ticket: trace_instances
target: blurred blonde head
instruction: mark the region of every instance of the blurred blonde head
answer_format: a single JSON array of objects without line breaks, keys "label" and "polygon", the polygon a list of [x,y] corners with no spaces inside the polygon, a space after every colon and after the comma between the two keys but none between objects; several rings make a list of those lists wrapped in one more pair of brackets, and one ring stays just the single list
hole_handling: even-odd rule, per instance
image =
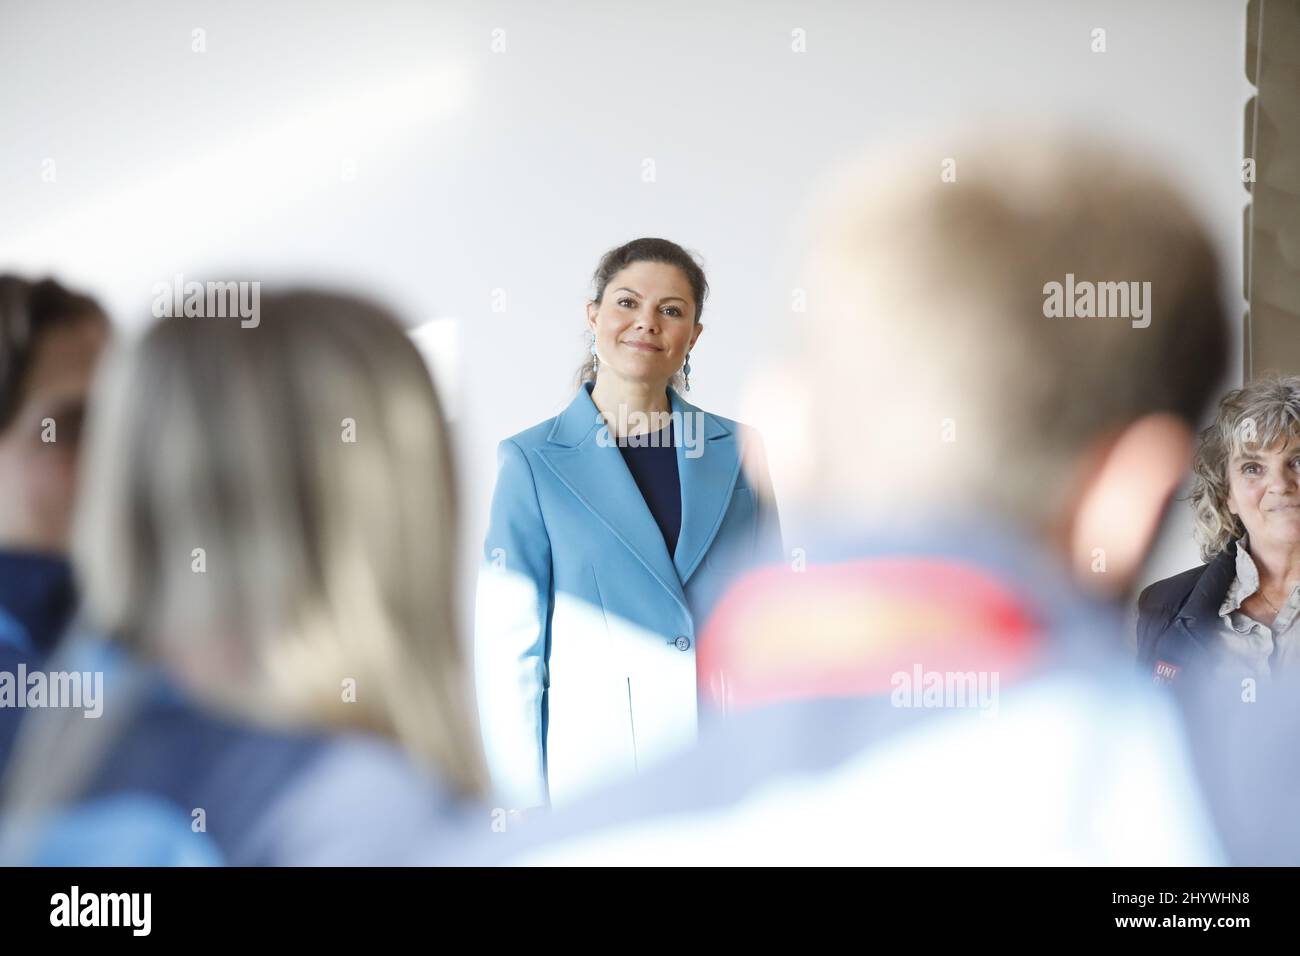
[{"label": "blurred blonde head", "polygon": [[1208,561],[1246,533],[1242,519],[1229,508],[1229,465],[1233,457],[1249,450],[1269,449],[1300,437],[1300,376],[1272,375],[1229,392],[1221,399],[1214,422],[1201,433],[1193,465],[1194,478],[1189,498],[1195,517],[1195,531],[1203,558]]},{"label": "blurred blonde head", "polygon": [[[1164,411],[1193,427],[1224,370],[1225,329],[1214,249],[1186,203],[1143,163],[1085,141],[1017,132],[915,150],[900,158],[856,166],[831,184],[811,221],[807,313],[792,320],[794,362],[778,401],[801,412],[786,432],[796,439],[806,499],[832,503],[840,515],[873,521],[900,515],[978,513],[1040,533],[1053,533],[1085,473],[1088,448],[1143,417]],[[1046,284],[1066,281],[1067,274],[1093,282],[1151,282],[1150,326],[1138,328],[1126,318],[1047,317]]]},{"label": "blurred blonde head", "polygon": [[182,317],[161,320],[115,361],[92,432],[76,547],[89,621],[141,655],[173,670],[202,700],[274,725],[374,732],[394,739],[464,793],[478,793],[485,780],[453,598],[455,515],[452,469],[441,408],[422,358],[395,319],[366,301],[305,291],[263,296],[257,328],[226,319]]}]

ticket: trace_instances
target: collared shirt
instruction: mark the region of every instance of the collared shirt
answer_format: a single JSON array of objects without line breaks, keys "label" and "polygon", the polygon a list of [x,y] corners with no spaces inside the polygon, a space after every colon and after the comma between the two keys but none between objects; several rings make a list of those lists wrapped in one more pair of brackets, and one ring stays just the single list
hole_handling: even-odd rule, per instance
[{"label": "collared shirt", "polygon": [[1257,566],[1248,552],[1246,538],[1237,541],[1236,575],[1219,610],[1224,653],[1220,668],[1247,676],[1267,678],[1277,675],[1300,676],[1300,582],[1295,585],[1270,627],[1256,620],[1241,610],[1242,604],[1261,589]]}]

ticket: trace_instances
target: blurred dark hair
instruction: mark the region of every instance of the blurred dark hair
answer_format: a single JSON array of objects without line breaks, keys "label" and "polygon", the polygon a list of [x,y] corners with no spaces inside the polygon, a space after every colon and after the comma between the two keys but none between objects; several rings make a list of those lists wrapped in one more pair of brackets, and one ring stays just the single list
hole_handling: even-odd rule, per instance
[{"label": "blurred dark hair", "polygon": [[[693,255],[677,243],[662,238],[644,237],[636,239],[610,250],[603,255],[593,275],[594,303],[600,304],[609,281],[622,270],[637,262],[654,262],[675,266],[683,273],[691,287],[695,305],[695,322],[699,323],[709,287],[702,267]],[[595,366],[589,354],[578,372],[578,384],[595,380]],[[672,383],[679,387],[680,372]]]},{"label": "blurred dark hair", "polygon": [[33,281],[10,274],[0,274],[0,432],[8,427],[20,407],[28,370],[43,337],[60,325],[87,320],[107,324],[107,315],[92,297],[69,290],[51,277]]}]

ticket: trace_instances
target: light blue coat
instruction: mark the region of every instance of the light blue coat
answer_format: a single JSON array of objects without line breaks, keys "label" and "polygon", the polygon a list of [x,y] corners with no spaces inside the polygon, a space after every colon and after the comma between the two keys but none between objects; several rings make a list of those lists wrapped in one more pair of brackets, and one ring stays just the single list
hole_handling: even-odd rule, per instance
[{"label": "light blue coat", "polygon": [[584,385],[563,413],[503,441],[476,602],[475,673],[483,741],[498,798],[517,809],[564,803],[592,787],[635,772],[695,742],[697,728],[696,643],[708,613],[734,576],[756,563],[782,561],[779,525],[760,441],[755,433],[731,420],[700,411],[669,389],[682,497],[682,522],[675,554],[670,556],[661,532]]}]

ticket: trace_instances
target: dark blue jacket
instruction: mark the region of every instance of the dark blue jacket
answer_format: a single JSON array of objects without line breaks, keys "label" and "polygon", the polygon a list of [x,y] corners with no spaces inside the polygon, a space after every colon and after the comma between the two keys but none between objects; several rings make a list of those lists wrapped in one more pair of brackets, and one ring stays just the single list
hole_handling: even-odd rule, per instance
[{"label": "dark blue jacket", "polygon": [[0,550],[0,647],[35,657],[48,653],[68,624],[76,607],[76,593],[71,565],[62,557],[26,552]]},{"label": "dark blue jacket", "polygon": [[1194,675],[1207,677],[1215,656],[1222,624],[1219,609],[1236,575],[1236,546],[1233,542],[1208,563],[1154,583],[1141,592],[1138,603],[1137,643],[1139,666],[1161,683],[1184,682]]},{"label": "dark blue jacket", "polygon": [[[0,550],[0,673],[15,675],[19,664],[32,668],[52,649],[72,618],[77,600],[71,565],[63,558],[44,554]],[[0,706],[0,774],[2,774],[24,709]]]}]

